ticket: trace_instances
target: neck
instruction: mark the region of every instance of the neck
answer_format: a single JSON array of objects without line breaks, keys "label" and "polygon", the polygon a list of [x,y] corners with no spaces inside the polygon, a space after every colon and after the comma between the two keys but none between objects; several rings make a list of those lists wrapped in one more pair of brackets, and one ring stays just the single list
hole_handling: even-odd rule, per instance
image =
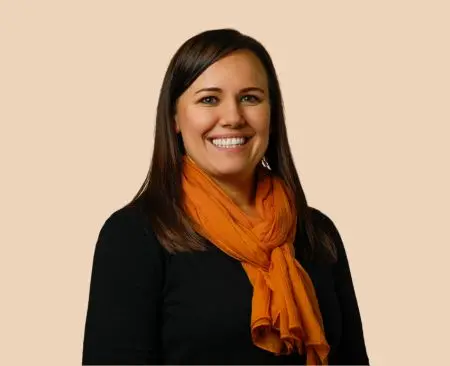
[{"label": "neck", "polygon": [[213,178],[216,182],[227,195],[231,198],[234,203],[238,206],[246,213],[251,216],[256,216],[255,203],[255,196],[256,190],[255,183],[255,174],[253,173],[250,175],[239,179],[231,178]]}]

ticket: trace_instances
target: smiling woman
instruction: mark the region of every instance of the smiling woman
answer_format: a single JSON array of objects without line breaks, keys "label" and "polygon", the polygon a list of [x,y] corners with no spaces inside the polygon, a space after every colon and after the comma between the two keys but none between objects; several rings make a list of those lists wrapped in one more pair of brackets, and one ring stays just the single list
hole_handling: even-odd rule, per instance
[{"label": "smiling woman", "polygon": [[164,79],[158,103],[152,164],[142,187],[130,203],[114,212],[103,225],[95,249],[84,338],[83,364],[368,364],[360,315],[344,246],[334,223],[319,210],[308,206],[293,160],[288,141],[281,93],[274,66],[266,49],[256,40],[233,29],[218,29],[203,32],[187,40],[173,56]]}]

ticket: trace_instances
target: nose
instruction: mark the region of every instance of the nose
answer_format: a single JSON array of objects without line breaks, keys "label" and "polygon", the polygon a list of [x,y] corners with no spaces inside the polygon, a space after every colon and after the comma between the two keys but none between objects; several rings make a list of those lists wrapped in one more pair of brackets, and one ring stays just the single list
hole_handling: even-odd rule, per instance
[{"label": "nose", "polygon": [[233,100],[226,103],[222,103],[220,114],[221,114],[220,122],[221,126],[235,128],[245,124],[245,121],[242,112],[240,104],[236,101]]}]

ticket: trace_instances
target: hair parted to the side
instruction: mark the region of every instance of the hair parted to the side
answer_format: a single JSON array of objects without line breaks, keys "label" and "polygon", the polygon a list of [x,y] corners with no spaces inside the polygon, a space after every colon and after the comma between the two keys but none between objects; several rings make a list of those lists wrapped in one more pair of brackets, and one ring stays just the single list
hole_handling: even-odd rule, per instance
[{"label": "hair parted to the side", "polygon": [[192,37],[182,44],[170,61],[161,88],[157,108],[153,154],[150,168],[143,184],[129,205],[142,200],[153,230],[161,245],[171,253],[179,251],[202,250],[206,248],[206,240],[194,231],[191,220],[183,209],[182,199],[183,195],[181,182],[182,172],[182,158],[185,152],[181,135],[176,132],[174,119],[177,100],[199,75],[215,62],[234,51],[241,50],[251,51],[259,58],[267,74],[271,112],[271,131],[267,150],[265,156],[265,162],[274,174],[282,178],[295,197],[298,219],[297,231],[304,242],[302,254],[312,259],[319,251],[334,260],[335,249],[330,237],[313,227],[311,213],[295,167],[288,140],[285,121],[283,102],[277,75],[271,57],[263,45],[252,37],[245,35],[234,29],[225,28],[205,31]]}]

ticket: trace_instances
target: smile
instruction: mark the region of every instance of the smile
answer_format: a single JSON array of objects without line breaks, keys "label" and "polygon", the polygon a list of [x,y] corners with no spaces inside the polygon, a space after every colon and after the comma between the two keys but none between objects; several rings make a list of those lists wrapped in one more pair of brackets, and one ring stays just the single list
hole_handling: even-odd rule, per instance
[{"label": "smile", "polygon": [[241,146],[246,144],[250,138],[248,137],[234,137],[230,138],[215,138],[210,140],[213,145],[220,148],[233,148]]}]

